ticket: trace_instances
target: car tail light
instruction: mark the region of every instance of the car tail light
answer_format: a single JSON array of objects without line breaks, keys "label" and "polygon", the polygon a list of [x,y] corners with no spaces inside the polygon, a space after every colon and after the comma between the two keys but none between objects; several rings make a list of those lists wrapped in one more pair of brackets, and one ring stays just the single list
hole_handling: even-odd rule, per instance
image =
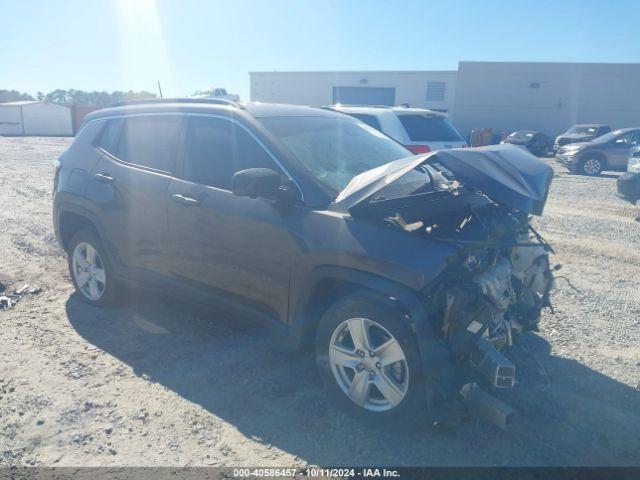
[{"label": "car tail light", "polygon": [[406,145],[406,148],[416,154],[420,154],[429,153],[431,150],[429,146],[427,145]]}]

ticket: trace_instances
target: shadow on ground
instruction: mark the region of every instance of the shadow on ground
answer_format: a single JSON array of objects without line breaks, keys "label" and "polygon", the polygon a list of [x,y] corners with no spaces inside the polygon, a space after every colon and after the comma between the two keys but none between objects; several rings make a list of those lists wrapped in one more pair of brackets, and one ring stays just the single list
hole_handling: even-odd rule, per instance
[{"label": "shadow on ground", "polygon": [[266,336],[261,329],[234,318],[145,294],[134,304],[114,310],[98,310],[83,303],[74,295],[67,300],[66,309],[71,324],[86,340],[132,367],[138,376],[145,375],[232,425],[244,434],[274,446],[313,464],[336,465],[640,465],[640,392],[571,360],[550,355],[547,342],[533,335],[528,336],[526,344],[530,352],[521,371],[524,377],[508,400],[520,412],[515,425],[506,433],[480,421],[461,424],[453,429],[418,428],[411,432],[390,431],[366,427],[337,410],[324,393],[309,357],[274,351],[268,344],[278,342],[278,338]]}]

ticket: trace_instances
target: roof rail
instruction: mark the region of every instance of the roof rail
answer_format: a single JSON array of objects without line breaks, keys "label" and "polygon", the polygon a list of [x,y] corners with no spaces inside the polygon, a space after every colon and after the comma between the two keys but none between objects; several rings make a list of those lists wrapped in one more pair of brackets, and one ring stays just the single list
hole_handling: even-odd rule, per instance
[{"label": "roof rail", "polygon": [[241,109],[245,108],[238,103],[230,100],[219,98],[203,98],[188,97],[184,98],[150,98],[126,100],[109,105],[109,107],[116,107],[133,105],[154,104],[178,103],[207,104],[227,105]]}]

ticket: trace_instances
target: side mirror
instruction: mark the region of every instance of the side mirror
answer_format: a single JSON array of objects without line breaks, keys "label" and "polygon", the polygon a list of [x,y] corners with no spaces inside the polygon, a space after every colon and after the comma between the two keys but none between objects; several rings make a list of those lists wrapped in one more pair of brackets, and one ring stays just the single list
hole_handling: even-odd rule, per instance
[{"label": "side mirror", "polygon": [[239,171],[235,173],[232,179],[232,191],[234,195],[255,198],[275,198],[281,184],[282,180],[281,176],[276,172],[270,169],[264,168],[252,168]]}]

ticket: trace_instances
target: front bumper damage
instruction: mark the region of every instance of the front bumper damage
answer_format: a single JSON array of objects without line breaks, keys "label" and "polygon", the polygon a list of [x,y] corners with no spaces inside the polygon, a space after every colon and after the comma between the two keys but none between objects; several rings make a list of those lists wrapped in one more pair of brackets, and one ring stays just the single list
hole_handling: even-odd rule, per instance
[{"label": "front bumper damage", "polygon": [[[426,300],[432,307],[431,312],[432,318],[442,318],[438,326],[441,339],[448,347],[450,360],[456,373],[447,394],[451,402],[459,402],[468,413],[481,415],[500,427],[507,427],[515,411],[490,394],[515,387],[517,377],[516,367],[509,358],[509,352],[525,331],[537,330],[542,309],[551,307],[549,295],[555,283],[549,261],[550,247],[545,243],[536,242],[537,236],[522,233],[518,234],[516,246],[501,248],[497,250],[478,250],[467,254],[466,260],[449,272],[449,278],[443,278],[438,288]],[[477,258],[484,253],[485,258]]]},{"label": "front bumper damage", "polygon": [[[382,222],[411,234],[422,236],[428,243],[445,243],[456,247],[446,262],[447,266],[422,292],[423,309],[435,339],[422,354],[428,386],[428,403],[432,410],[449,409],[456,411],[460,405],[472,412],[485,414],[488,419],[501,426],[507,425],[513,413],[506,406],[486,393],[512,388],[517,382],[516,366],[509,359],[509,352],[523,332],[537,329],[542,310],[550,305],[549,295],[554,283],[549,256],[553,251],[531,225],[529,215],[542,215],[553,174],[551,167],[524,150],[509,144],[479,148],[441,151],[400,160],[356,176],[335,201],[354,216]],[[426,166],[434,190],[405,196],[387,195],[386,187],[408,173]],[[422,337],[431,333],[421,332]]]}]

